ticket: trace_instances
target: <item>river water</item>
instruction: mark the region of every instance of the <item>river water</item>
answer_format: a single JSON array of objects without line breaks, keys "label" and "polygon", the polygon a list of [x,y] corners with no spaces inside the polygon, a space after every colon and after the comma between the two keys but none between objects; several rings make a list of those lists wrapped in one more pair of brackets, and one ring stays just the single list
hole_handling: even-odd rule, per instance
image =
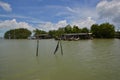
[{"label": "river water", "polygon": [[61,50],[59,46],[59,48],[55,56],[54,54],[53,56],[55,48],[57,44],[57,41],[50,39],[52,40],[40,40],[39,43],[39,55],[38,57],[34,56],[36,55],[36,40],[0,40],[0,80],[120,80],[120,39],[97,39],[89,40],[71,41],[62,41],[63,53],[63,57],[61,54]]}]

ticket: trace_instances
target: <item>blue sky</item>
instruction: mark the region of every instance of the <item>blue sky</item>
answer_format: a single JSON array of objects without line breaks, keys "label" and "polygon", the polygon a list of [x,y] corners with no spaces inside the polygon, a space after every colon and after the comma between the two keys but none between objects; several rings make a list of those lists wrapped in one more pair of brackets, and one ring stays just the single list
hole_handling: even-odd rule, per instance
[{"label": "blue sky", "polygon": [[[63,20],[72,15],[72,14],[69,13],[66,8],[68,7],[72,8],[76,7],[77,8],[86,8],[88,7],[95,8],[96,5],[99,0],[1,0],[3,1],[10,4],[12,9],[12,11],[11,12],[7,12],[2,9],[0,9],[0,13],[3,14],[5,14],[9,16],[22,16],[28,18],[26,17],[30,17],[27,19],[16,19],[19,21],[23,21],[27,20],[25,21],[29,20],[29,18],[33,19],[31,18],[33,18],[39,21],[39,20],[44,21],[58,22],[59,20]],[[6,17],[1,17],[2,20],[10,19],[14,18],[18,18],[16,17],[10,17],[10,18],[8,17],[4,18]],[[61,12],[61,15],[56,15],[59,14],[60,14]],[[86,17],[88,16],[84,16],[82,17]]]},{"label": "blue sky", "polygon": [[[59,27],[63,27],[68,24],[74,25],[78,25],[80,28],[85,27],[91,28],[90,27],[91,25],[95,23],[101,23],[107,21],[111,21],[109,22],[115,23],[115,25],[119,26],[119,21],[116,21],[116,19],[120,19],[117,17],[120,17],[118,14],[120,13],[119,5],[120,1],[118,0],[0,0],[0,36],[3,36],[4,32],[7,30],[14,28],[21,28],[19,27],[27,28],[31,30],[35,29],[36,28],[47,31],[53,29],[58,29]],[[112,13],[114,10],[117,14]],[[110,5],[112,4],[113,6]],[[116,10],[114,9],[117,8]],[[111,17],[112,16],[114,17]]]}]

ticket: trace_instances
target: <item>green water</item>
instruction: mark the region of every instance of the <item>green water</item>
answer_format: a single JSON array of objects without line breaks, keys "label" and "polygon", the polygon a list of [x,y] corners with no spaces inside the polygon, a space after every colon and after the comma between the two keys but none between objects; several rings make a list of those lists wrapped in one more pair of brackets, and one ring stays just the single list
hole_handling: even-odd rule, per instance
[{"label": "green water", "polygon": [[58,41],[52,40],[40,40],[39,47],[39,56],[37,57],[35,56],[36,52],[36,40],[0,40],[0,80],[120,80],[120,40],[118,39],[92,39],[94,40],[90,40],[70,41],[62,41],[62,43],[64,55],[62,56],[60,52],[60,47],[56,55],[53,55],[57,42]]}]

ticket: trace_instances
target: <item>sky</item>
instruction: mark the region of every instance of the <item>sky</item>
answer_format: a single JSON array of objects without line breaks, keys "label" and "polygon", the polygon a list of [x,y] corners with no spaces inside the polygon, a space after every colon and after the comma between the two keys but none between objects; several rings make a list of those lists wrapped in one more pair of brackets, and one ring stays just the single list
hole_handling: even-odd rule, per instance
[{"label": "sky", "polygon": [[51,30],[55,30],[59,28],[60,27],[64,27],[69,24],[73,26],[73,25],[77,25],[80,28],[86,27],[89,28],[93,24],[100,24],[105,22],[109,22],[115,25],[116,29],[120,28],[120,0],[0,0],[0,37],[3,37],[5,32],[8,30],[12,29],[21,28],[26,28],[32,31],[37,28],[38,29],[47,31]]}]

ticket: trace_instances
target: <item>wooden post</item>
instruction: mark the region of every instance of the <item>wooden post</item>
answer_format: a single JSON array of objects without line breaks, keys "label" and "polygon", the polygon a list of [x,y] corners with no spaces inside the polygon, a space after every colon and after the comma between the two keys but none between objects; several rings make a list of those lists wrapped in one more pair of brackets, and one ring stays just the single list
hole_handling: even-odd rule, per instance
[{"label": "wooden post", "polygon": [[56,47],[56,48],[54,52],[54,56],[57,51],[59,47],[59,40]]},{"label": "wooden post", "polygon": [[63,55],[63,51],[62,47],[61,40],[60,38],[60,43],[61,51],[61,55]]},{"label": "wooden post", "polygon": [[[63,57],[63,52],[61,40],[59,40],[57,44],[56,48],[54,52],[54,56],[57,51],[59,47],[60,46],[61,50],[61,54]],[[60,45],[59,45],[59,44],[60,44]]]},{"label": "wooden post", "polygon": [[38,52],[39,46],[39,39],[37,39],[37,47],[36,52],[36,56],[38,56]]}]

